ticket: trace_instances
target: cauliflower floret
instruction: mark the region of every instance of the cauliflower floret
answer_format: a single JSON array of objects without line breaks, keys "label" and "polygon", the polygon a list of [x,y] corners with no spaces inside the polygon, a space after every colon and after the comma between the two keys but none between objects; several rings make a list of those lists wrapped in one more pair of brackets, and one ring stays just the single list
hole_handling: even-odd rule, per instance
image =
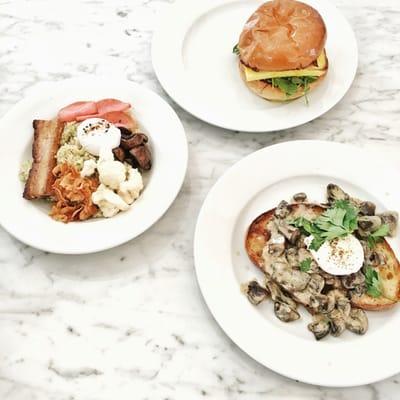
[{"label": "cauliflower floret", "polygon": [[127,204],[131,204],[139,197],[140,193],[143,188],[143,182],[142,177],[140,173],[137,169],[133,169],[131,166],[127,166],[128,179],[120,184],[118,194]]},{"label": "cauliflower floret", "polygon": [[126,170],[124,164],[118,161],[114,161],[114,158],[111,150],[102,149],[100,152],[100,156],[99,160],[97,164],[97,168],[99,175],[99,179],[101,183],[112,189],[117,190],[122,182],[124,182],[126,178]]},{"label": "cauliflower floret", "polygon": [[83,167],[81,171],[81,176],[83,177],[87,177],[91,176],[95,173],[97,166],[97,165],[96,161],[91,159],[92,160],[86,160],[83,165]]},{"label": "cauliflower floret", "polygon": [[97,205],[101,211],[104,217],[109,218],[114,216],[120,211],[125,211],[129,209],[129,205],[118,195],[114,191],[107,188],[104,184],[100,184],[97,190],[92,195],[92,199],[93,203]]}]

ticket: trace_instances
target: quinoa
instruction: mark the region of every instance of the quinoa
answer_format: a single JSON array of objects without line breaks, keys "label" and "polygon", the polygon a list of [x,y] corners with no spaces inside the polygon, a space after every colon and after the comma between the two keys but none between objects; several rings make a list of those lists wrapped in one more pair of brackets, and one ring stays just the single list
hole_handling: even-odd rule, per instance
[{"label": "quinoa", "polygon": [[19,174],[19,178],[21,182],[26,183],[28,179],[29,175],[33,162],[32,160],[26,160],[21,164]]},{"label": "quinoa", "polygon": [[84,162],[91,159],[96,160],[96,157],[85,151],[79,143],[77,139],[77,128],[78,124],[75,122],[70,122],[65,125],[61,140],[61,146],[58,151],[56,157],[58,164],[66,163],[72,165],[80,171],[83,167]]}]

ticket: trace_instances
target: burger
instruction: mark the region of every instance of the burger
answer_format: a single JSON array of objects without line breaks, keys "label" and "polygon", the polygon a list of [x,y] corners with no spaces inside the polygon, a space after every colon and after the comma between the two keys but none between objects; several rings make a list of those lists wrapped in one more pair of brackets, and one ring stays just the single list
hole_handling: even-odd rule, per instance
[{"label": "burger", "polygon": [[240,73],[246,85],[259,96],[272,101],[286,101],[305,96],[322,82],[327,73],[328,67],[328,62],[325,50],[325,45],[327,33],[325,24],[319,12],[307,4],[293,0],[274,0],[261,5],[247,21],[242,32],[238,43],[233,50],[239,57],[239,65]]}]

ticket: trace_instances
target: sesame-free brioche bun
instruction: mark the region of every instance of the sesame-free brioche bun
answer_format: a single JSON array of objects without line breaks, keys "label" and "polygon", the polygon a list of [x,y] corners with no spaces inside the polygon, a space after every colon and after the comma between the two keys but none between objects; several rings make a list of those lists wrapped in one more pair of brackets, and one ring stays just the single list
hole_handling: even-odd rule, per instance
[{"label": "sesame-free brioche bun", "polygon": [[[304,95],[304,88],[300,87],[297,92],[290,96],[288,96],[282,91],[278,88],[271,85],[273,84],[267,82],[263,80],[249,81],[246,80],[243,63],[239,61],[239,67],[241,76],[244,82],[248,87],[251,90],[259,96],[267,100],[274,101],[287,101],[296,99]],[[326,75],[326,73],[316,80],[309,85],[308,92],[309,92],[316,88],[323,80]]]},{"label": "sesame-free brioche bun", "polygon": [[301,2],[293,0],[274,0],[261,5],[249,19],[245,25],[238,44],[241,59],[243,63],[254,70],[265,71],[281,71],[305,68],[315,61],[324,48],[326,40],[326,28],[323,20],[319,13],[314,8]]}]

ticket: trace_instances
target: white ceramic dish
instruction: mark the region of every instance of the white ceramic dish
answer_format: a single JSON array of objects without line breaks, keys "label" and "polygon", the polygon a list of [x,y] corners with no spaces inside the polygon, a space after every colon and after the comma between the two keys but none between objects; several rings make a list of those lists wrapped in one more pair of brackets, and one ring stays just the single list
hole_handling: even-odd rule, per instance
[{"label": "white ceramic dish", "polygon": [[[31,246],[50,252],[66,254],[81,254],[95,252],[111,248],[133,239],[154,224],[165,212],[174,200],[182,185],[187,167],[187,142],[182,124],[172,108],[156,94],[145,88],[129,81],[85,78],[38,85],[0,121],[0,137],[3,145],[0,150],[0,167],[2,178],[0,217],[0,224],[11,234],[21,241]],[[138,119],[141,130],[148,134],[153,155],[153,166],[150,172],[144,174],[145,188],[142,194],[129,210],[109,219],[100,218],[82,222],[65,224],[55,221],[48,216],[49,205],[42,201],[28,201],[22,198],[23,185],[17,177],[22,160],[31,159],[32,131],[32,119],[53,119],[61,107],[78,100],[95,100],[108,97],[113,97],[132,104],[134,114]]]},{"label": "white ceramic dish", "polygon": [[328,0],[303,0],[318,10],[326,23],[328,34],[326,47],[329,60],[329,72],[323,83],[309,94],[309,106],[305,104],[304,98],[288,103],[275,103],[266,101],[252,93],[242,81],[239,75],[237,57],[232,54],[232,48],[237,42],[246,20],[264,0],[178,0],[166,11],[154,36],[152,50],[153,67],[160,82],[166,91],[179,105],[198,118],[217,126],[231,130],[261,132],[281,130],[303,124],[320,116],[337,104],[348,90],[355,76],[358,63],[358,53],[356,40],[350,25],[340,11]]},{"label": "white ceramic dish", "polygon": [[[216,184],[209,193],[200,212],[195,235],[194,250],[196,271],[200,287],[206,302],[216,320],[229,337],[244,351],[258,361],[278,373],[303,382],[327,386],[352,386],[366,384],[392,376],[400,371],[398,352],[398,334],[400,323],[400,306],[388,311],[368,313],[370,328],[364,336],[358,336],[347,331],[340,338],[328,337],[318,343],[306,328],[310,318],[304,311],[300,320],[287,324],[280,321],[273,315],[273,303],[268,301],[257,307],[252,306],[240,291],[240,284],[262,275],[248,258],[244,246],[244,240],[249,224],[260,214],[274,207],[283,199],[289,200],[294,193],[305,190],[311,200],[322,201],[325,197],[325,186],[331,182],[337,183],[354,196],[375,201],[379,209],[399,210],[400,192],[398,185],[393,185],[397,175],[396,169],[388,160],[352,146],[320,141],[295,141],[268,147],[254,153],[235,164]],[[396,254],[400,255],[399,236],[390,241]]]}]

